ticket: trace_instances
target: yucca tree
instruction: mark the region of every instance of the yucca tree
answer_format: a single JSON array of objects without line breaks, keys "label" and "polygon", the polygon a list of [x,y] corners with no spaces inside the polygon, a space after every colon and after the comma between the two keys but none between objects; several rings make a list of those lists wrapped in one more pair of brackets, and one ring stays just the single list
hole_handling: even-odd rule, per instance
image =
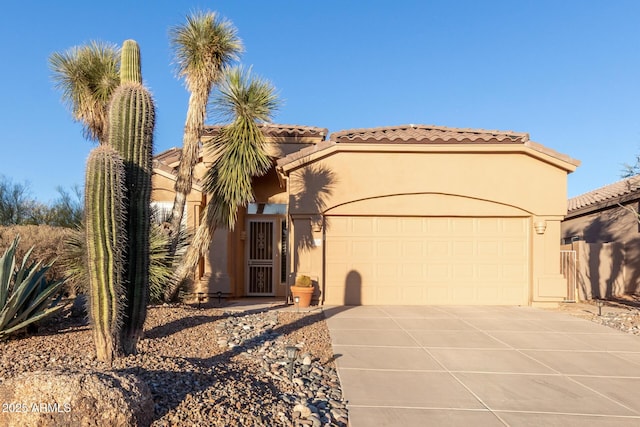
[{"label": "yucca tree", "polygon": [[170,222],[171,252],[175,252],[178,243],[180,226],[183,216],[186,199],[192,188],[194,167],[197,163],[201,135],[203,131],[207,105],[213,86],[220,81],[223,69],[236,59],[243,49],[241,40],[237,37],[237,31],[231,22],[222,18],[214,12],[195,12],[186,17],[186,23],[172,28],[170,32],[170,43],[174,53],[174,60],[178,77],[183,78],[190,95],[183,139],[182,155],[178,167],[174,203]]},{"label": "yucca tree", "polygon": [[49,66],[53,74],[54,87],[62,92],[62,99],[71,111],[74,120],[82,123],[85,138],[98,142],[102,144],[106,143],[107,114],[108,104],[112,93],[120,85],[119,70],[120,54],[117,46],[109,43],[97,41],[92,41],[85,45],[73,47],[63,53],[55,52],[49,57]]},{"label": "yucca tree", "polygon": [[238,66],[227,71],[217,94],[212,103],[213,110],[219,119],[230,123],[222,127],[215,137],[205,145],[214,160],[205,178],[204,190],[210,197],[199,226],[181,264],[176,272],[176,279],[167,291],[166,299],[174,298],[180,285],[193,276],[200,256],[206,253],[216,228],[234,229],[238,207],[247,205],[254,200],[251,178],[264,175],[273,164],[266,151],[264,133],[258,124],[269,121],[279,106],[279,102],[275,89],[270,82],[250,75],[252,73]]}]

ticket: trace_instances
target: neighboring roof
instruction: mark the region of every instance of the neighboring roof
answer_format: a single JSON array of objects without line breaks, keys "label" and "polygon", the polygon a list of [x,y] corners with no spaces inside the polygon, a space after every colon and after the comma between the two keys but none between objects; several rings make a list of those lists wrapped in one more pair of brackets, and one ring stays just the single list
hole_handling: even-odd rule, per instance
[{"label": "neighboring roof", "polygon": [[581,163],[577,160],[530,140],[528,133],[523,133],[507,131],[461,128],[451,128],[439,126],[410,124],[404,125],[339,131],[331,134],[329,141],[325,141],[298,151],[278,160],[277,165],[281,167],[325,150],[345,144],[384,144],[447,145],[451,144],[464,145],[483,145],[487,144],[524,146],[557,160],[571,165],[567,170],[572,171]]},{"label": "neighboring roof", "polygon": [[[328,129],[324,128],[298,125],[274,124],[260,124],[259,126],[263,129],[266,135],[271,137],[292,138],[315,137],[319,137],[324,141],[328,133]],[[219,131],[222,126],[206,126],[203,135],[208,136],[213,136]]]},{"label": "neighboring roof", "polygon": [[181,149],[174,147],[153,156],[154,166],[155,167],[157,162],[159,164],[161,163],[165,165],[170,165],[176,163],[180,160],[181,154]]},{"label": "neighboring roof", "polygon": [[568,214],[575,217],[579,214],[583,214],[621,203],[640,198],[640,174],[602,187],[597,189],[572,198],[568,200]]},{"label": "neighboring roof", "polygon": [[526,143],[529,139],[529,134],[506,131],[460,128],[452,128],[429,125],[416,125],[410,124],[406,125],[348,130],[332,133],[330,139],[336,142],[391,143],[508,143]]}]

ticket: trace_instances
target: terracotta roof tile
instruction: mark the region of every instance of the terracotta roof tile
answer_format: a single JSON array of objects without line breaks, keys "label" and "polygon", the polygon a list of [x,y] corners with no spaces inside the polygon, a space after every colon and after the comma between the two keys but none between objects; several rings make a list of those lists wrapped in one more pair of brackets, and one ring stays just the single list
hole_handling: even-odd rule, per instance
[{"label": "terracotta roof tile", "polygon": [[429,125],[408,125],[348,130],[332,133],[330,139],[338,143],[343,142],[353,142],[374,143],[378,142],[415,143],[522,143],[529,141],[529,134],[506,131],[460,128],[452,128]]},{"label": "terracotta roof tile", "polygon": [[[260,124],[259,126],[264,129],[265,133],[269,136],[276,137],[289,137],[293,138],[310,137],[321,137],[323,141],[328,133],[328,129],[324,128],[298,125],[274,124]],[[210,136],[215,134],[223,126],[217,125],[213,126],[205,126],[204,135]]]},{"label": "terracotta roof tile", "polygon": [[572,198],[568,200],[568,211],[569,213],[590,208],[591,207],[595,208],[599,207],[603,204],[611,203],[615,203],[635,197],[640,198],[640,174],[602,187],[597,189]]}]

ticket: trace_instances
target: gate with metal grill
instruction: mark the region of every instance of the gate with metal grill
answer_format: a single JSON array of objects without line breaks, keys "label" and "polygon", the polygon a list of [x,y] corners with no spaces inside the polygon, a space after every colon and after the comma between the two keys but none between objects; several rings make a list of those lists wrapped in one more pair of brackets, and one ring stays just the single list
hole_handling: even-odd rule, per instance
[{"label": "gate with metal grill", "polygon": [[247,280],[247,295],[253,296],[274,294],[275,271],[275,255],[277,247],[277,239],[275,233],[275,224],[274,220],[268,219],[262,219],[258,220],[250,219],[248,223],[248,235]]}]

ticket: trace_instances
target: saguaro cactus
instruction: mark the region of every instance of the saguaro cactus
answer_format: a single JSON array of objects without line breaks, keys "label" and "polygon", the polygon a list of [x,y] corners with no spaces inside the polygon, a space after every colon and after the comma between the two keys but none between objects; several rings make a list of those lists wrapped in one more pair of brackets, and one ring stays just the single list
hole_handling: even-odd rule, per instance
[{"label": "saguaro cactus", "polygon": [[139,45],[133,40],[124,40],[121,51],[120,80],[121,84],[126,83],[133,82],[142,84],[140,53]]},{"label": "saguaro cactus", "polygon": [[127,354],[135,354],[137,344],[142,335],[149,295],[149,256],[150,206],[153,134],[155,121],[155,109],[153,100],[148,90],[142,86],[140,75],[139,50],[134,40],[127,40],[122,51],[121,86],[114,92],[109,109],[109,144],[118,151],[123,160],[125,168],[125,183],[127,204],[126,229],[128,240],[124,265],[127,301],[125,307],[121,335],[123,351]]},{"label": "saguaro cactus", "polygon": [[125,250],[124,221],[124,165],[118,153],[111,146],[103,145],[92,151],[87,162],[85,189],[85,208],[86,242],[88,261],[89,290],[88,311],[93,328],[93,335],[98,360],[104,361],[110,364],[119,351],[119,330],[121,324],[123,288],[122,258]]}]

